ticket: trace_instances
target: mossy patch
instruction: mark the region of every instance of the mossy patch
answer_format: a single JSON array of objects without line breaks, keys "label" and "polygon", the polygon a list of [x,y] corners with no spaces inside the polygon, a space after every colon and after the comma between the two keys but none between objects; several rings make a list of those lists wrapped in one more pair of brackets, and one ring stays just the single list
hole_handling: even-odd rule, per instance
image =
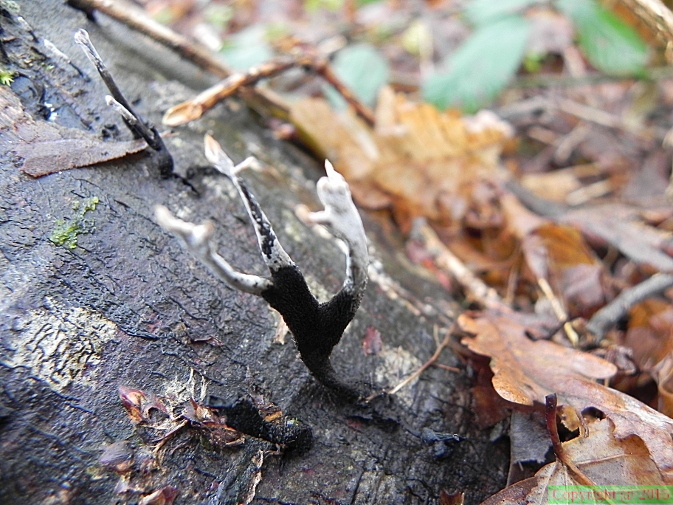
[{"label": "mossy patch", "polygon": [[15,73],[13,71],[0,67],[0,85],[5,86],[9,86],[13,81]]},{"label": "mossy patch", "polygon": [[77,240],[79,235],[92,232],[94,228],[94,221],[90,219],[86,219],[85,216],[89,211],[94,211],[100,201],[98,197],[94,196],[80,201],[73,201],[72,208],[75,213],[70,219],[60,219],[55,222],[54,228],[49,238],[50,241],[59,246],[63,246],[71,250],[77,248]]}]

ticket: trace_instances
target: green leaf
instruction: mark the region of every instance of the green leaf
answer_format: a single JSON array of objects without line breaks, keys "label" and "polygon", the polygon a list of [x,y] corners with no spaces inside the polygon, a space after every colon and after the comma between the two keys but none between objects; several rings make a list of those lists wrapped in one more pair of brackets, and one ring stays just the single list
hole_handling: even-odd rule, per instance
[{"label": "green leaf", "polygon": [[261,64],[269,60],[273,57],[273,52],[269,44],[266,39],[266,32],[263,26],[256,25],[250,28],[246,29],[227,39],[220,53],[227,64],[234,70],[248,70],[250,67]]},{"label": "green leaf", "polygon": [[450,107],[457,107],[469,112],[473,112],[489,102],[501,92],[514,75],[522,62],[530,29],[529,21],[519,16],[510,16],[480,27],[447,59],[447,71],[433,75],[423,84],[423,98],[441,110]]},{"label": "green leaf", "polygon": [[[338,52],[332,64],[333,71],[353,92],[359,100],[368,105],[374,105],[380,89],[387,81],[389,73],[389,67],[387,62],[371,44],[362,43],[346,47]],[[343,106],[343,99],[337,95],[335,90],[331,89],[325,90],[328,97],[336,107]]]},{"label": "green leaf", "polygon": [[598,4],[595,0],[560,0],[556,5],[563,13],[573,20],[577,30],[578,42],[590,63],[599,70],[609,74],[622,75],[637,75],[643,71],[648,59],[647,46],[637,32],[618,17]]},{"label": "green leaf", "polygon": [[464,15],[471,24],[478,26],[493,22],[513,14],[517,14],[531,5],[539,3],[539,0],[473,0],[465,7]]}]

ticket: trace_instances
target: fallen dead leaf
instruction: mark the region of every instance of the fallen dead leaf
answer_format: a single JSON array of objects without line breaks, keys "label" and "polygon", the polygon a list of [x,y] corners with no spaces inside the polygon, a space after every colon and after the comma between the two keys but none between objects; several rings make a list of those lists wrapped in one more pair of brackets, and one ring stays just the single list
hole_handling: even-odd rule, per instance
[{"label": "fallen dead leaf", "polygon": [[657,405],[658,410],[670,417],[673,413],[673,330],[673,308],[667,300],[656,298],[649,298],[631,307],[629,313],[628,326],[620,341],[621,345],[630,350],[631,356],[638,368],[642,373],[637,376],[625,379],[625,383],[619,386],[624,388],[628,381],[636,387],[652,380],[657,384],[658,396],[653,404]]},{"label": "fallen dead leaf", "polygon": [[492,113],[484,111],[472,117],[465,117],[456,112],[440,112],[429,104],[409,102],[403,95],[398,95],[388,88],[384,88],[379,96],[374,130],[350,112],[338,113],[332,110],[325,100],[312,98],[299,101],[291,106],[290,118],[303,139],[313,150],[330,159],[339,172],[343,174],[351,185],[354,196],[362,206],[380,208],[384,202],[392,206],[398,214],[410,217],[421,216],[445,222],[460,219],[465,211],[471,185],[483,178],[498,178],[500,155],[513,134],[511,127]]},{"label": "fallen dead leaf", "polygon": [[[646,485],[667,484],[652,460],[650,451],[638,436],[630,436],[620,440],[615,436],[614,425],[609,419],[594,419],[589,425],[589,437],[579,436],[562,444],[565,455],[588,481],[596,485]],[[552,493],[562,493],[566,490],[553,486],[587,485],[587,481],[579,478],[559,460],[544,467],[533,477],[521,481],[490,497],[481,505],[519,505],[523,503],[548,503],[551,498],[559,498]],[[594,503],[593,499],[581,503]]]},{"label": "fallen dead leaf", "polygon": [[565,317],[589,316],[604,304],[611,296],[604,280],[606,274],[603,266],[593,251],[589,248],[581,234],[573,227],[556,224],[529,211],[512,194],[504,194],[501,199],[501,205],[506,216],[507,225],[514,235],[518,237],[521,243],[521,249],[527,265],[538,284],[540,279],[545,279],[553,289],[554,294],[562,300]]},{"label": "fallen dead leaf", "polygon": [[615,373],[616,367],[604,360],[578,350],[566,348],[548,341],[532,341],[527,336],[530,326],[517,321],[514,315],[486,312],[478,314],[462,314],[458,320],[459,327],[464,331],[475,336],[463,338],[461,342],[474,352],[491,358],[490,366],[494,373],[492,383],[498,394],[507,400],[516,404],[527,405],[542,403],[547,395],[557,393],[560,403],[570,406],[580,413],[592,408],[597,409],[615,425],[614,436],[621,441],[634,435],[640,437],[649,451],[652,459],[666,482],[673,482],[673,420],[625,394],[595,382],[596,379],[607,379]]},{"label": "fallen dead leaf", "polygon": [[105,142],[98,136],[77,129],[65,127],[44,121],[35,121],[23,108],[17,96],[7,86],[0,86],[0,124],[13,125],[13,133],[23,142],[10,144],[3,147],[23,160],[20,166],[23,172],[35,178],[61,171],[93,165],[114,160],[143,151],[148,145],[142,140]]},{"label": "fallen dead leaf", "polygon": [[582,231],[585,235],[613,245],[628,258],[637,263],[647,265],[660,272],[673,272],[672,241],[670,232],[664,232],[645,223],[638,208],[623,204],[607,204],[572,210],[559,218],[559,222],[571,225]]},{"label": "fallen dead leaf", "polygon": [[493,384],[497,392],[506,400],[523,405],[531,405],[535,402],[542,402],[545,396],[555,391],[554,387],[560,379],[571,378],[593,384],[592,380],[611,378],[616,372],[616,366],[602,359],[546,340],[531,340],[526,335],[526,327],[508,315],[498,315],[491,312],[473,316],[464,313],[457,319],[462,330],[476,336],[462,339],[462,343],[475,353],[491,357],[490,366],[494,373]]},{"label": "fallen dead leaf", "polygon": [[171,505],[179,493],[177,489],[171,486],[165,486],[165,487],[155,491],[152,493],[141,498],[137,505]]},{"label": "fallen dead leaf", "polygon": [[671,331],[673,324],[673,308],[668,300],[649,298],[632,307],[629,313],[628,327],[621,344],[633,350],[633,359],[641,370],[650,371],[658,364],[673,353],[673,335]]},{"label": "fallen dead leaf", "polygon": [[365,336],[362,342],[363,353],[366,355],[377,355],[381,353],[383,349],[383,343],[380,332],[375,328],[371,326],[367,326],[365,333]]}]

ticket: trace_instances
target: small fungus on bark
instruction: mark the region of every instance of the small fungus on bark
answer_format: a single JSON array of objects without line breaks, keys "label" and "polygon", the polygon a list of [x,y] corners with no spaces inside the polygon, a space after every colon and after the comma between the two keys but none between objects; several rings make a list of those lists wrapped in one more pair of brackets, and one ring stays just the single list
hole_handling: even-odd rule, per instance
[{"label": "small fungus on bark", "polygon": [[262,297],[273,308],[279,312],[293,335],[302,360],[318,381],[340,395],[352,400],[362,399],[367,395],[357,387],[339,378],[329,359],[333,348],[340,340],[346,327],[353,318],[358,308],[367,283],[368,250],[364,228],[359,214],[353,202],[348,183],[326,160],[326,176],[318,180],[317,191],[325,210],[310,214],[311,221],[325,226],[338,238],[344,241],[348,249],[346,277],[341,289],[331,300],[321,303],[312,295],[300,270],[280,244],[269,221],[245,183],[237,174],[244,168],[254,163],[254,158],[248,158],[236,166],[214,139],[206,134],[205,141],[206,157],[217,170],[232,181],[244,203],[255,229],[260,250],[270,273],[270,278],[246,274],[237,271],[216,251],[211,239],[214,229],[212,223],[194,224],[175,218],[166,207],[156,206],[156,218],[161,227],[177,236],[183,244],[221,279],[238,290]]}]

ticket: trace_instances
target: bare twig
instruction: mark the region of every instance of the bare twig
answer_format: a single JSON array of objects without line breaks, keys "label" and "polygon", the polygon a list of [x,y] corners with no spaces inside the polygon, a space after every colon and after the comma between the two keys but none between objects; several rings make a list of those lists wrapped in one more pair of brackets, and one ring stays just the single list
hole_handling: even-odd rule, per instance
[{"label": "bare twig", "polygon": [[166,126],[176,126],[188,123],[201,117],[221,101],[237,92],[243,87],[257,83],[260,79],[272,77],[292,67],[297,63],[294,59],[285,59],[266,63],[250,69],[247,73],[236,73],[231,75],[224,80],[200,93],[195,97],[175,106],[170,108],[165,114],[162,121]]},{"label": "bare twig", "polygon": [[463,288],[468,296],[474,300],[489,308],[500,309],[506,309],[506,305],[494,289],[488,286],[464,265],[462,261],[449,250],[441,241],[435,232],[428,224],[424,223],[417,230],[427,249],[433,253],[435,261],[438,266],[447,270],[453,275]]},{"label": "bare twig", "polygon": [[[181,35],[149,18],[142,10],[123,0],[69,0],[70,5],[87,13],[91,17],[92,11],[98,11],[146,35],[156,41],[171,48],[186,59],[207,71],[226,80],[200,94],[192,103],[186,102],[177,106],[182,108],[183,115],[191,106],[193,114],[200,110],[202,115],[221,100],[257,82],[261,79],[275,75],[293,66],[307,66],[312,68],[337,90],[362,118],[370,125],[374,125],[374,114],[369,108],[360,102],[344,83],[340,81],[332,71],[326,60],[306,54],[267,63],[244,74],[238,73],[234,74],[228,66],[206,47]],[[282,111],[285,116],[290,107],[284,102],[279,100],[277,96],[263,89],[255,88],[252,94],[246,93],[242,98],[252,106],[262,104],[269,110]],[[164,123],[173,126],[186,123],[178,121],[177,110],[173,110],[173,119]]]},{"label": "bare twig", "polygon": [[326,60],[309,54],[301,54],[297,56],[281,58],[252,68],[246,72],[231,75],[223,81],[205,90],[195,97],[173,107],[166,112],[163,119],[163,123],[169,126],[178,126],[200,118],[221,101],[248,86],[255,84],[261,80],[281,73],[292,67],[304,67],[312,69],[334,87],[359,116],[370,126],[374,126],[374,114],[368,107],[361,103],[349,88],[334,74]]},{"label": "bare twig", "polygon": [[579,336],[568,320],[568,315],[561,302],[554,293],[546,278],[538,278],[537,283],[544,295],[550,303],[553,311],[559,321],[563,321],[562,325],[567,336],[573,346],[576,347],[579,342]]},{"label": "bare twig", "polygon": [[673,286],[673,274],[668,274],[658,273],[644,281],[628,289],[623,291],[613,300],[594,314],[587,324],[587,330],[594,335],[598,342],[603,339],[610,326],[615,324],[626,315],[630,308],[639,302],[649,297],[658,295]]},{"label": "bare twig", "polygon": [[[166,46],[178,53],[182,57],[208,72],[220,78],[226,78],[232,75],[232,70],[207,47],[177,33],[171,29],[158,23],[146,15],[144,11],[124,0],[69,0],[68,2],[72,7],[82,10],[93,20],[92,13],[98,11]],[[286,111],[288,106],[284,103],[280,103],[277,97],[263,89],[256,89],[242,97],[251,107],[260,106],[276,111]]]},{"label": "bare twig", "polygon": [[363,120],[370,126],[375,125],[375,120],[373,112],[358,99],[353,93],[334,73],[325,59],[316,59],[311,65],[314,70],[326,80],[329,84],[333,86]]},{"label": "bare twig", "polygon": [[[399,383],[387,392],[389,394],[395,394],[415,380],[428,368],[434,365],[445,348],[450,344],[451,332],[447,331],[443,340],[438,344],[436,349],[432,356],[414,372]],[[452,371],[459,372],[455,368],[442,365],[442,368]],[[437,331],[436,326],[434,331]],[[374,397],[370,397],[371,400]]]},{"label": "bare twig", "polygon": [[215,57],[213,53],[208,48],[189,39],[177,33],[147,16],[143,10],[132,4],[123,0],[69,0],[68,3],[73,7],[87,12],[98,11],[146,35],[156,41],[173,49],[186,59],[190,60],[198,66],[211,73],[220,77],[227,77],[232,73],[223,62]]}]

